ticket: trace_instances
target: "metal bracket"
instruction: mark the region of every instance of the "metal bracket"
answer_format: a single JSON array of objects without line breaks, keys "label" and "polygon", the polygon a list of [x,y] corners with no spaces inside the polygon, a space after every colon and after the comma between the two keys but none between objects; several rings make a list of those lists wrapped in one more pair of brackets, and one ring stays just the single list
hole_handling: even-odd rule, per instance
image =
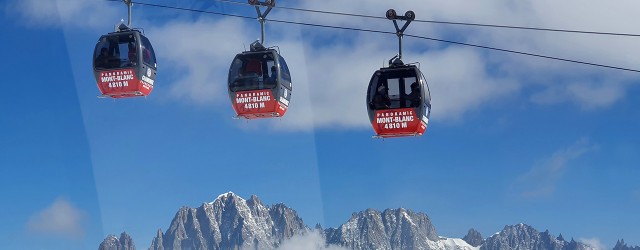
[{"label": "metal bracket", "polygon": [[[397,56],[400,64],[401,62],[402,64],[402,41],[404,33],[404,32],[412,21],[415,20],[415,14],[414,12],[410,10],[406,12],[404,16],[398,16],[395,10],[393,9],[389,9],[386,13],[386,15],[387,19],[392,20],[394,24],[399,41],[399,52]],[[405,22],[402,28],[399,27],[397,20],[401,20]],[[391,61],[395,59],[395,57],[390,60],[391,65]]]},{"label": "metal bracket", "polygon": [[128,21],[127,26],[130,27],[132,26],[132,4],[133,6],[132,0],[123,0],[123,2],[127,5],[128,11]]},{"label": "metal bracket", "polygon": [[[275,5],[275,0],[268,0],[264,1],[254,0],[248,0],[249,4],[255,6],[256,12],[258,16],[258,21],[260,22],[261,28],[261,43],[264,44],[265,32],[265,28],[266,18],[267,16]],[[267,7],[267,9],[264,13],[262,12],[260,7],[263,7],[261,6]]]},{"label": "metal bracket", "polygon": [[129,30],[131,30],[132,24],[132,7],[133,3],[132,0],[121,0],[127,5],[128,13],[128,18],[126,26],[124,23],[124,20],[121,20],[121,22],[115,25],[115,32],[119,32]]},{"label": "metal bracket", "polygon": [[142,96],[143,94],[142,92],[138,91],[132,91],[128,92],[124,92],[116,94],[108,94],[98,95],[97,98],[113,98],[120,97],[128,95],[138,96]]},{"label": "metal bracket", "polygon": [[382,139],[383,141],[388,138],[408,137],[417,137],[421,134],[414,132],[412,133],[408,133],[393,135],[389,136],[381,135],[373,135],[372,138],[375,139]]}]

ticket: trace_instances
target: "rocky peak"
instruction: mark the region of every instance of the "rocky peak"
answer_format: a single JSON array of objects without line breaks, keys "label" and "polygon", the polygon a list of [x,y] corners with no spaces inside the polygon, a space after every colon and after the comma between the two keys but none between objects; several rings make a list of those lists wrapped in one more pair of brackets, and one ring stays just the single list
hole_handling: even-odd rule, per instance
[{"label": "rocky peak", "polygon": [[122,245],[122,250],[136,250],[135,245],[132,238],[126,232],[122,232],[119,240],[121,245]]},{"label": "rocky peak", "polygon": [[503,230],[487,239],[480,249],[485,250],[518,249],[543,250],[583,250],[592,249],[592,248],[582,243],[574,242],[576,241],[567,242],[556,237],[550,234],[548,230],[542,233],[528,225],[520,223],[516,225],[506,225]]},{"label": "rocky peak", "polygon": [[399,209],[387,209],[382,212],[372,209],[368,209],[358,213],[354,213],[348,221],[337,229],[330,228],[324,231],[327,237],[327,243],[339,245],[352,249],[428,249],[428,240],[434,241],[439,240],[435,229],[430,220],[424,213],[415,213],[412,211],[401,208]]},{"label": "rocky peak", "polygon": [[624,241],[624,239],[619,239],[621,240],[618,240],[613,250],[640,250],[640,246],[638,246],[632,247],[627,245]]},{"label": "rocky peak", "polygon": [[99,250],[135,250],[136,248],[131,237],[125,232],[123,232],[120,237],[121,238],[118,238],[114,235],[108,235],[99,246]]},{"label": "rocky peak", "polygon": [[257,206],[264,206],[262,202],[256,195],[252,195],[248,201],[247,199],[247,204],[252,207]]},{"label": "rocky peak", "polygon": [[271,206],[269,211],[269,215],[273,222],[276,230],[274,233],[280,238],[289,238],[300,232],[305,230],[306,226],[302,220],[298,215],[296,211],[288,207],[282,203]]},{"label": "rocky peak", "polygon": [[155,249],[164,250],[163,241],[163,234],[162,229],[158,229],[156,236],[153,240],[151,245],[149,249]]},{"label": "rocky peak", "polygon": [[120,244],[118,239],[115,235],[111,235],[111,234],[107,236],[100,245],[99,248],[99,250],[120,250]]},{"label": "rocky peak", "polygon": [[236,205],[238,200],[246,201],[232,192],[228,192],[220,195],[212,202],[209,204],[214,204],[218,203],[218,204],[223,206]]},{"label": "rocky peak", "polygon": [[477,247],[483,244],[484,242],[484,240],[479,232],[472,228],[470,228],[466,236],[463,237],[463,240],[473,247]]},{"label": "rocky peak", "polygon": [[559,234],[559,236],[557,238],[558,241],[565,241],[564,236],[563,238],[562,234]]}]

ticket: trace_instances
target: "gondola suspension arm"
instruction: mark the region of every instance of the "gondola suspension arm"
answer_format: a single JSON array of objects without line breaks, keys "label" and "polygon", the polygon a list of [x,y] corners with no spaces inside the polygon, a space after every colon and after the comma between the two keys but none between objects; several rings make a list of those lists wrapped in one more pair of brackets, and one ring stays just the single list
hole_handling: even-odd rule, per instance
[{"label": "gondola suspension arm", "polygon": [[127,6],[128,14],[128,18],[126,26],[124,23],[124,20],[121,20],[121,22],[115,25],[115,32],[118,32],[132,29],[132,7],[133,3],[132,0],[122,0]]},{"label": "gondola suspension arm", "polygon": [[[404,32],[412,21],[415,20],[415,13],[412,11],[407,11],[404,16],[397,16],[395,9],[389,9],[386,13],[387,19],[392,20],[394,24],[399,42],[399,53],[389,61],[390,66],[396,57],[402,65],[402,41]],[[397,20],[401,20],[406,21],[401,29],[399,26]]]},{"label": "gondola suspension arm", "polygon": [[[248,0],[249,4],[254,5],[258,16],[258,21],[260,22],[261,28],[261,43],[264,44],[265,36],[265,28],[266,18],[267,16],[275,5],[275,0],[267,0],[263,2],[262,2],[258,0]],[[263,6],[267,7],[267,10],[263,13],[259,7]]]},{"label": "gondola suspension arm", "polygon": [[132,4],[133,6],[132,0],[123,0],[123,2],[127,5],[128,11],[128,20],[127,25],[128,27],[132,27]]}]

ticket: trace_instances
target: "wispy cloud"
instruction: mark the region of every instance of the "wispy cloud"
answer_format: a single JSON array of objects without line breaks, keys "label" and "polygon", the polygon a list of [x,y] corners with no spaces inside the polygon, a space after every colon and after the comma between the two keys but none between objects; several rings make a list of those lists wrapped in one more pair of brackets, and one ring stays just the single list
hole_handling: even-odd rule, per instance
[{"label": "wispy cloud", "polygon": [[346,250],[347,248],[331,245],[326,245],[325,239],[316,231],[314,231],[301,235],[297,235],[283,242],[283,244],[277,250]]},{"label": "wispy cloud", "polygon": [[153,36],[154,47],[159,58],[159,70],[165,70],[163,74],[173,71],[176,79],[172,83],[163,85],[170,88],[170,98],[176,100],[183,100],[204,105],[216,104],[221,106],[226,104],[229,100],[226,85],[227,76],[231,61],[237,52],[243,50],[242,43],[250,40],[244,33],[243,23],[237,20],[227,18],[214,20],[206,17],[193,21],[173,21],[161,26],[155,26],[147,28],[147,34]]},{"label": "wispy cloud", "polygon": [[632,198],[637,200],[640,201],[640,189],[636,190],[632,193]]},{"label": "wispy cloud", "polygon": [[602,250],[609,249],[597,238],[579,238],[579,240],[578,241],[590,246],[594,249],[597,250]]},{"label": "wispy cloud", "polygon": [[612,81],[606,81],[601,83],[581,82],[572,83],[564,85],[551,86],[540,92],[535,93],[531,97],[532,102],[547,105],[557,104],[565,102],[572,102],[579,106],[584,110],[589,110],[608,107],[625,96],[625,92],[626,84],[623,84]]},{"label": "wispy cloud", "polygon": [[106,3],[102,1],[70,0],[50,0],[46,1],[36,0],[15,0],[6,5],[9,13],[18,13],[22,22],[32,26],[57,27],[65,26],[74,28],[81,27],[85,29],[90,29],[104,27],[106,23],[115,25],[117,21],[126,17],[126,7],[123,5],[118,8],[112,3]]},{"label": "wispy cloud", "polygon": [[30,217],[26,225],[26,228],[29,233],[46,236],[53,236],[62,237],[73,240],[81,239],[85,234],[85,230],[82,224],[85,217],[85,213],[76,207],[67,200],[63,198],[57,198],[51,205],[36,213]]},{"label": "wispy cloud", "polygon": [[593,144],[586,138],[582,138],[567,148],[559,150],[552,154],[549,158],[545,159],[540,163],[535,165],[526,173],[519,177],[513,185],[520,196],[527,198],[542,198],[551,196],[555,191],[557,183],[563,178],[568,169],[573,166],[569,163],[587,153],[598,149],[597,145]]}]

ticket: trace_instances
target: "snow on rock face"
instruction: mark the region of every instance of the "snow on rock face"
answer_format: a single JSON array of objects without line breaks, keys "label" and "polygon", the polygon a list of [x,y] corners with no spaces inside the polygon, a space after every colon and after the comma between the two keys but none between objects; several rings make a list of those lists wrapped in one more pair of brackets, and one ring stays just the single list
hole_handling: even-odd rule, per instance
[{"label": "snow on rock face", "polygon": [[577,242],[572,239],[570,242],[568,242],[552,235],[547,231],[540,233],[532,227],[521,223],[517,225],[505,226],[503,230],[487,239],[480,249],[485,250],[523,249],[532,250],[594,250],[593,248],[582,243]]},{"label": "snow on rock face", "polygon": [[99,250],[119,250],[120,246],[119,240],[113,235],[108,235],[99,246]]},{"label": "snow on rock face", "polygon": [[230,197],[238,196],[236,194],[230,191],[229,192],[221,194],[212,202],[209,203],[212,204],[219,200],[225,200],[229,198]]},{"label": "snow on rock face", "polygon": [[99,250],[136,250],[135,245],[133,242],[132,238],[125,232],[123,232],[120,237],[121,238],[118,238],[114,235],[108,235],[103,242],[99,245]]},{"label": "snow on rock face", "polygon": [[438,241],[439,239],[434,227],[431,223],[430,219],[424,213],[414,213],[412,210],[398,209],[388,209],[382,212],[371,209],[353,215],[351,219],[337,229],[330,228],[324,231],[327,236],[327,243],[346,247],[352,249],[430,249],[428,241]]},{"label": "snow on rock face", "polygon": [[454,238],[441,238],[440,240],[436,241],[429,241],[428,244],[430,248],[428,249],[441,250],[478,250],[481,248],[479,247],[475,247],[469,244],[463,240],[462,239]]},{"label": "snow on rock face", "polygon": [[159,233],[154,239],[150,250],[173,250],[196,249],[204,250],[215,249],[276,249],[285,239],[309,231],[295,211],[282,204],[275,205],[271,207],[263,205],[257,196],[252,196],[248,201],[230,192],[219,196],[212,202],[203,204],[197,208],[182,207],[176,214],[168,230],[163,234]]}]

